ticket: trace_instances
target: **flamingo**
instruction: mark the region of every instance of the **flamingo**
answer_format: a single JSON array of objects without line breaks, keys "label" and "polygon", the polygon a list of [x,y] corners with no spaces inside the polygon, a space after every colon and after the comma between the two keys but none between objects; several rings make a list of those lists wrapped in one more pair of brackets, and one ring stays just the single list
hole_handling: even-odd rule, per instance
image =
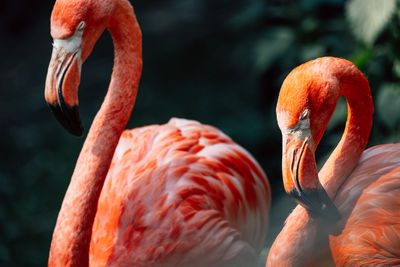
[{"label": "flamingo", "polygon": [[[400,266],[400,144],[384,144],[364,150],[369,138],[372,123],[373,105],[368,81],[362,73],[348,60],[331,57],[323,57],[306,63],[294,69],[283,82],[276,109],[278,122],[283,138],[282,172],[285,191],[295,199],[299,204],[288,217],[283,228],[270,249],[267,266],[326,266],[330,259],[323,264],[319,261],[328,255],[337,266]],[[314,154],[341,94],[346,98],[348,105],[348,115],[344,133],[338,145],[318,174]]]},{"label": "flamingo", "polygon": [[100,35],[107,27],[112,36],[115,50],[114,65],[111,81],[104,101],[91,126],[79,157],[59,213],[52,239],[48,266],[241,266],[254,263],[265,241],[270,203],[270,187],[266,176],[260,166],[249,153],[216,128],[193,121],[173,118],[166,125],[153,125],[131,130],[124,130],[134,105],[142,67],[141,32],[132,7],[128,0],[57,0],[51,15],[51,34],[54,40],[52,55],[46,79],[45,98],[59,122],[72,134],[80,137],[83,133],[78,104],[78,89],[82,64],[87,58]]}]

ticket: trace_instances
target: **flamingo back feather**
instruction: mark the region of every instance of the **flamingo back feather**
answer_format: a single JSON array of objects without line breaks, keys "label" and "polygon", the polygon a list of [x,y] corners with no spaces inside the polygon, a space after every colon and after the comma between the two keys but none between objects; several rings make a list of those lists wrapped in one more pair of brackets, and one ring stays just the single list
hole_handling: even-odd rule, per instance
[{"label": "flamingo back feather", "polygon": [[330,243],[335,262],[338,266],[345,266],[382,265],[389,266],[400,265],[400,144],[386,144],[372,147],[364,152],[357,166],[338,192],[335,200],[341,212],[346,216],[343,220],[338,234],[330,236]]}]

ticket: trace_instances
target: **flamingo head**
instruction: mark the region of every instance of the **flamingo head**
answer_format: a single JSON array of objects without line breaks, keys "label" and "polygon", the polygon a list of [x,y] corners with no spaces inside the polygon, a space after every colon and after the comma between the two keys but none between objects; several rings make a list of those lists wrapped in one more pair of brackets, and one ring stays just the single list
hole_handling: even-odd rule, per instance
[{"label": "flamingo head", "polygon": [[72,134],[78,136],[82,136],[83,129],[79,113],[78,98],[78,87],[80,82],[81,66],[92,50],[94,45],[100,36],[104,31],[111,17],[114,7],[114,1],[108,0],[97,1],[77,0],[57,0],[54,6],[51,17],[51,34],[53,38],[53,49],[46,79],[45,94],[45,98],[51,109],[59,122]]},{"label": "flamingo head", "polygon": [[282,168],[285,191],[312,214],[320,216],[331,220],[340,220],[340,215],[338,210],[329,197],[319,181],[315,158],[315,150],[332,115],[336,104],[340,96],[340,92],[339,83],[336,77],[329,71],[329,65],[334,63],[332,58],[321,58],[304,64],[294,69],[287,77],[283,83],[276,108],[278,123],[282,133],[283,141]]}]

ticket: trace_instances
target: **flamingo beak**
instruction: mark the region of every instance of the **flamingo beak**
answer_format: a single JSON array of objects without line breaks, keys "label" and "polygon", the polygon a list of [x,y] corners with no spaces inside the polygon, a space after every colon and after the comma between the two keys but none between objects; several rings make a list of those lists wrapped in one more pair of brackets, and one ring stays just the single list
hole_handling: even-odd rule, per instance
[{"label": "flamingo beak", "polygon": [[45,92],[45,99],[56,118],[64,127],[67,130],[72,134],[79,137],[83,136],[83,128],[79,113],[78,96],[78,87],[80,82],[81,64],[81,51],[79,39],[75,38],[77,36],[72,36],[71,38],[63,40],[54,40],[52,55],[46,79]]},{"label": "flamingo beak", "polygon": [[340,220],[341,216],[338,210],[320,183],[318,176],[318,171],[315,160],[315,155],[311,148],[310,137],[301,138],[297,140],[298,138],[290,137],[286,142],[283,154],[283,176],[285,191],[312,214],[322,217],[331,221],[336,221]]}]

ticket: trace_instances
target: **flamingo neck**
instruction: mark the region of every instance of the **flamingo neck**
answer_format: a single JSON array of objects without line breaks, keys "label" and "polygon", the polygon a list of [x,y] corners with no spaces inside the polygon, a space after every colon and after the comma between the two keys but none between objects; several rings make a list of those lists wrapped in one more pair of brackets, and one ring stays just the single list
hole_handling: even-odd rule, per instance
[{"label": "flamingo neck", "polygon": [[142,68],[141,32],[132,8],[128,1],[121,0],[116,3],[115,9],[109,22],[108,27],[113,39],[115,54],[113,72],[108,92],[102,105],[93,122],[80,154],[59,214],[52,240],[49,258],[49,266],[89,266],[89,248],[93,223],[97,209],[98,199],[120,136],[127,123],[134,105]]},{"label": "flamingo neck", "polygon": [[[344,133],[339,143],[319,173],[321,183],[329,196],[333,199],[339,189],[356,165],[368,141],[372,123],[373,104],[367,79],[356,67],[348,68],[338,65],[338,70],[332,70],[334,76],[339,80],[340,94],[345,96],[348,104],[348,115]],[[312,259],[318,258],[318,254],[324,253],[328,248],[326,239],[333,224],[328,226],[329,222],[318,218],[311,217],[308,211],[302,206],[298,205],[288,217],[282,230],[276,239],[271,249],[268,257],[267,266],[290,266],[305,265]]]},{"label": "flamingo neck", "polygon": [[342,71],[335,75],[340,80],[341,94],[344,95],[347,101],[348,113],[345,129],[341,139],[339,143],[326,162],[319,173],[320,181],[324,188],[327,192],[331,199],[333,199],[341,186],[356,166],[363,152],[368,141],[372,125],[372,121],[373,105],[369,85],[367,79],[358,69],[354,68],[350,72]]},{"label": "flamingo neck", "polygon": [[315,242],[309,242],[315,240],[316,234],[316,221],[311,218],[305,208],[300,205],[298,205],[286,220],[283,228],[275,240],[270,250],[268,257],[266,267],[281,266],[297,266],[307,262],[307,260],[310,256],[307,252],[312,251]]}]

